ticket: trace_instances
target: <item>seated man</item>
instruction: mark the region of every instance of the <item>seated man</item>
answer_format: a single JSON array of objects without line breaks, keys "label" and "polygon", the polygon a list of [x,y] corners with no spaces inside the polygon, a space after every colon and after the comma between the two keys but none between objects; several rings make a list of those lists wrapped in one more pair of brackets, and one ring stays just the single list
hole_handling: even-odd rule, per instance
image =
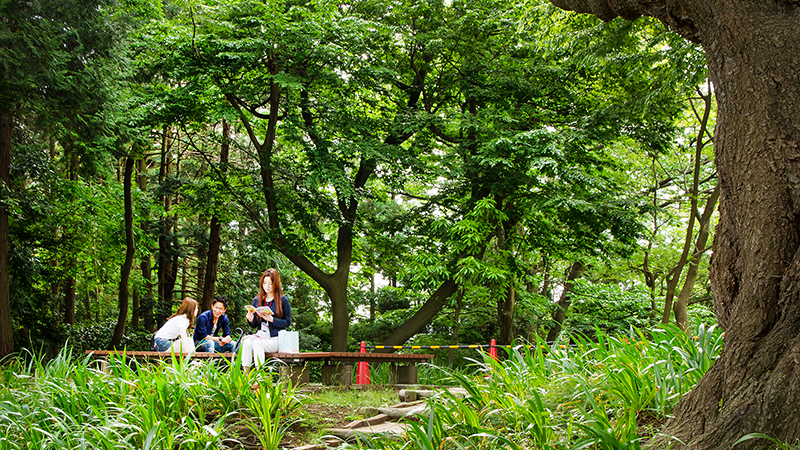
[{"label": "seated man", "polygon": [[227,309],[227,298],[223,296],[216,296],[212,305],[212,309],[201,313],[197,318],[193,336],[194,342],[197,347],[197,352],[231,352],[233,349],[232,339],[230,333],[229,321],[225,313]]}]

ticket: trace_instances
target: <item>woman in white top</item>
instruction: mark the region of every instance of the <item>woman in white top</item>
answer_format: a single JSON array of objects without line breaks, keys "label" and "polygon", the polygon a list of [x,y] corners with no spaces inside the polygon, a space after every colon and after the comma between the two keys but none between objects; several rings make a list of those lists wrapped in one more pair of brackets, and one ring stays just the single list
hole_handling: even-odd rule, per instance
[{"label": "woman in white top", "polygon": [[[164,324],[155,334],[150,348],[154,351],[166,352],[171,349],[177,353],[186,353],[194,350],[193,340],[188,337],[187,329],[192,326],[195,317],[198,309],[198,303],[193,299],[187,297],[183,300],[176,313],[168,318]],[[190,340],[192,345],[187,345]]]}]

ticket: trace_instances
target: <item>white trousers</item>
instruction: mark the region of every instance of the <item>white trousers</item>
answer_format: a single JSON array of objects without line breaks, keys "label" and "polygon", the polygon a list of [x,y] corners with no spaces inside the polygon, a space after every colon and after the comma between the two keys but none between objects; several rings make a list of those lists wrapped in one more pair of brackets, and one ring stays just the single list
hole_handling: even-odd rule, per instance
[{"label": "white trousers", "polygon": [[278,352],[278,337],[272,337],[268,338],[255,335],[248,335],[243,338],[241,343],[242,349],[242,367],[249,368],[255,359],[256,367],[263,365],[265,361],[265,353],[273,353]]}]

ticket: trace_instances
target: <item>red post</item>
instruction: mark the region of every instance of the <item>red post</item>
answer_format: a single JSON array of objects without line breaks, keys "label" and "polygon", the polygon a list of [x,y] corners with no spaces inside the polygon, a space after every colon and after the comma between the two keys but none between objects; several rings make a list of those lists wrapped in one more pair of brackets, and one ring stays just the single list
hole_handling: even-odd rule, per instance
[{"label": "red post", "polygon": [[489,352],[489,356],[496,360],[498,359],[497,352],[496,344],[496,340],[491,338]]},{"label": "red post", "polygon": [[[360,361],[357,366],[356,385],[370,385],[369,364],[365,361]],[[366,345],[364,341],[361,341],[359,353],[366,353]]]}]

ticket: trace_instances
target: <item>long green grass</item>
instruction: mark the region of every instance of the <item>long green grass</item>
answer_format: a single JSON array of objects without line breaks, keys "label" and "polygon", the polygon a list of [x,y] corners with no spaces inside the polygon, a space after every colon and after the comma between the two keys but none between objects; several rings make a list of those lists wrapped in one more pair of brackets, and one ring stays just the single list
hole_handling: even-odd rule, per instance
[{"label": "long green grass", "polygon": [[671,412],[681,397],[693,387],[718,356],[722,343],[722,333],[714,327],[701,326],[689,336],[673,326],[666,326],[646,334],[633,329],[628,336],[608,336],[599,331],[593,341],[576,335],[571,337],[572,345],[548,345],[540,341],[528,346],[521,345],[508,350],[506,359],[498,362],[486,355],[474,362],[476,373],[441,371],[467,394],[462,396],[445,391],[430,399],[428,412],[411,425],[404,441],[365,439],[348,447],[364,449],[438,449],[532,449],[555,450],[604,449],[639,449],[649,437],[658,432],[658,426]]},{"label": "long green grass", "polygon": [[[599,332],[592,340],[572,335],[569,345],[546,345],[543,341],[511,348],[500,362],[482,353],[468,371],[423,366],[419,375],[430,384],[458,386],[459,394],[444,389],[429,399],[427,413],[410,423],[407,435],[401,439],[363,438],[349,448],[405,450],[418,449],[517,449],[568,450],[591,449],[638,449],[651,437],[681,398],[712,365],[722,346],[722,334],[714,327],[699,326],[688,335],[670,326],[644,333],[633,329],[627,336],[609,336]],[[0,379],[5,387],[0,393],[0,449],[225,449],[257,446],[264,449],[277,450],[289,425],[302,418],[304,401],[337,404],[354,401],[336,397],[336,391],[308,397],[270,371],[242,372],[235,363],[214,364],[176,357],[161,364],[141,364],[123,357],[110,359],[104,371],[90,358],[73,356],[68,347],[48,362],[33,354],[8,361],[0,369]],[[356,393],[357,403],[387,404],[391,399],[366,391]],[[375,368],[373,381],[388,377],[382,368]]]},{"label": "long green grass", "polygon": [[176,357],[162,364],[141,364],[123,357],[110,359],[105,370],[100,370],[99,363],[88,358],[75,358],[66,346],[57,357],[47,362],[34,355],[12,361],[0,369],[0,378],[6,386],[0,393],[0,449],[220,449],[236,447],[240,438],[237,429],[250,428],[263,448],[276,449],[287,426],[295,419],[292,415],[303,399],[291,384],[278,381],[271,371],[256,371],[246,375],[232,362],[216,365]]}]

